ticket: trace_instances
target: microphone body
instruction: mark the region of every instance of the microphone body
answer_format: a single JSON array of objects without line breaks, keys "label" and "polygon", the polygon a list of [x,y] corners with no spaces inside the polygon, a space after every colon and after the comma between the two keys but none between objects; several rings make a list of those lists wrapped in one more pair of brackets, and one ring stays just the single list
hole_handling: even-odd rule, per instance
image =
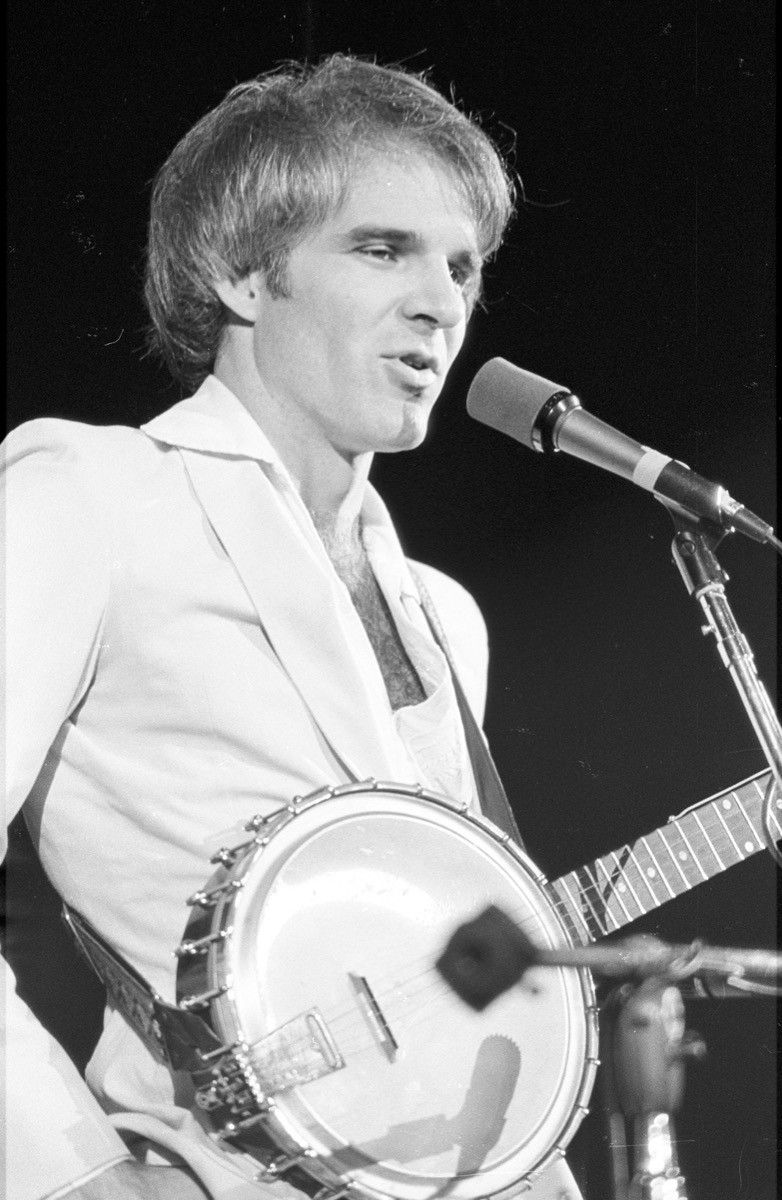
[{"label": "microphone body", "polygon": [[727,529],[735,529],[760,542],[769,541],[774,529],[732,498],[723,487],[704,478],[682,463],[645,446],[584,410],[576,396],[563,386],[517,367],[500,357],[487,362],[475,376],[467,396],[467,409],[472,417],[540,452],[562,451],[616,474],[651,492],[665,504],[685,511],[688,515],[708,520]]}]

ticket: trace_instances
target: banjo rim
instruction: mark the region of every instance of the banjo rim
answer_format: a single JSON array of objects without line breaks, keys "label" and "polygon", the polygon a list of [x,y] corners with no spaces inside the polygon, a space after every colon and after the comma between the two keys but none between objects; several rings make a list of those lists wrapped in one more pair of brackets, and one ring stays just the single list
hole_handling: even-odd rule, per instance
[{"label": "banjo rim", "polygon": [[[294,1165],[321,1186],[319,1200],[347,1191],[374,1200],[426,1200],[439,1192],[430,1178],[407,1176],[388,1185],[387,1179],[362,1168],[335,1169],[302,1133],[288,1098],[299,1089],[267,1095],[250,1058],[250,1047],[242,1026],[234,959],[247,907],[261,912],[266,896],[257,902],[257,874],[271,887],[267,859],[276,857],[278,868],[339,810],[348,819],[395,808],[425,820],[466,831],[474,841],[490,847],[501,863],[536,893],[562,944],[575,943],[547,888],[547,880],[524,851],[482,815],[422,786],[370,780],[315,790],[268,814],[252,818],[246,826],[252,838],[213,857],[220,865],[202,890],[191,897],[192,910],[178,954],[177,999],[181,1007],[198,1010],[225,1048],[206,1078],[194,1076],[197,1102],[213,1111],[212,1121],[217,1138],[234,1142],[251,1155],[270,1179],[284,1177]],[[454,1200],[476,1200],[480,1197],[510,1195],[539,1176],[560,1159],[586,1113],[598,1063],[597,1014],[593,983],[588,970],[569,971],[569,1016],[580,1025],[577,1053],[567,1048],[569,1070],[568,1093],[550,1122],[544,1149],[537,1148],[529,1160],[517,1163],[518,1154],[494,1167],[457,1176],[447,1191]],[[227,1065],[229,1083],[215,1087],[215,1077],[225,1081]]]}]

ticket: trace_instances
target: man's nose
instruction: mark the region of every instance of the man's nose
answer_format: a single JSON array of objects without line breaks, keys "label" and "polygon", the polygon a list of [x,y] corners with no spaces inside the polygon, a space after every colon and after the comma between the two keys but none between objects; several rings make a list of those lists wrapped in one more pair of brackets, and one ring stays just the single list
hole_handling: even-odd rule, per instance
[{"label": "man's nose", "polygon": [[450,265],[445,260],[423,263],[421,269],[417,272],[415,282],[406,299],[404,306],[404,314],[408,319],[424,321],[435,326],[448,328],[456,325],[465,318],[465,300],[461,289],[453,278]]}]

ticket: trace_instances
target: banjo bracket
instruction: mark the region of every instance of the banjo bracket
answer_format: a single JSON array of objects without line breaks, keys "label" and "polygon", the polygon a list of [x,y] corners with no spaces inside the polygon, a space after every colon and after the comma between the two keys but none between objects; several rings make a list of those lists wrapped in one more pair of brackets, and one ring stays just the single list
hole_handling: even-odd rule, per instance
[{"label": "banjo bracket", "polygon": [[253,1070],[250,1058],[250,1048],[245,1044],[240,1044],[229,1050],[217,1060],[209,1070],[207,1080],[196,1089],[195,1098],[197,1106],[210,1114],[224,1109],[240,1122],[257,1116],[267,1111],[269,1106],[267,1098],[261,1088]]}]

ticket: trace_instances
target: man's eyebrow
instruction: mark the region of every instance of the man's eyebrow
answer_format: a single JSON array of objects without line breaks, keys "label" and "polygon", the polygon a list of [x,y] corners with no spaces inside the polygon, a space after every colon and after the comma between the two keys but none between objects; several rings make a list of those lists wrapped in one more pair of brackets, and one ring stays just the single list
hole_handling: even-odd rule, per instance
[{"label": "man's eyebrow", "polygon": [[[347,234],[348,241],[357,244],[364,242],[386,242],[402,250],[420,250],[424,244],[425,239],[415,231],[384,226],[362,225],[350,229]],[[457,265],[475,273],[480,272],[482,264],[480,254],[466,247],[451,256],[451,261]]]}]

